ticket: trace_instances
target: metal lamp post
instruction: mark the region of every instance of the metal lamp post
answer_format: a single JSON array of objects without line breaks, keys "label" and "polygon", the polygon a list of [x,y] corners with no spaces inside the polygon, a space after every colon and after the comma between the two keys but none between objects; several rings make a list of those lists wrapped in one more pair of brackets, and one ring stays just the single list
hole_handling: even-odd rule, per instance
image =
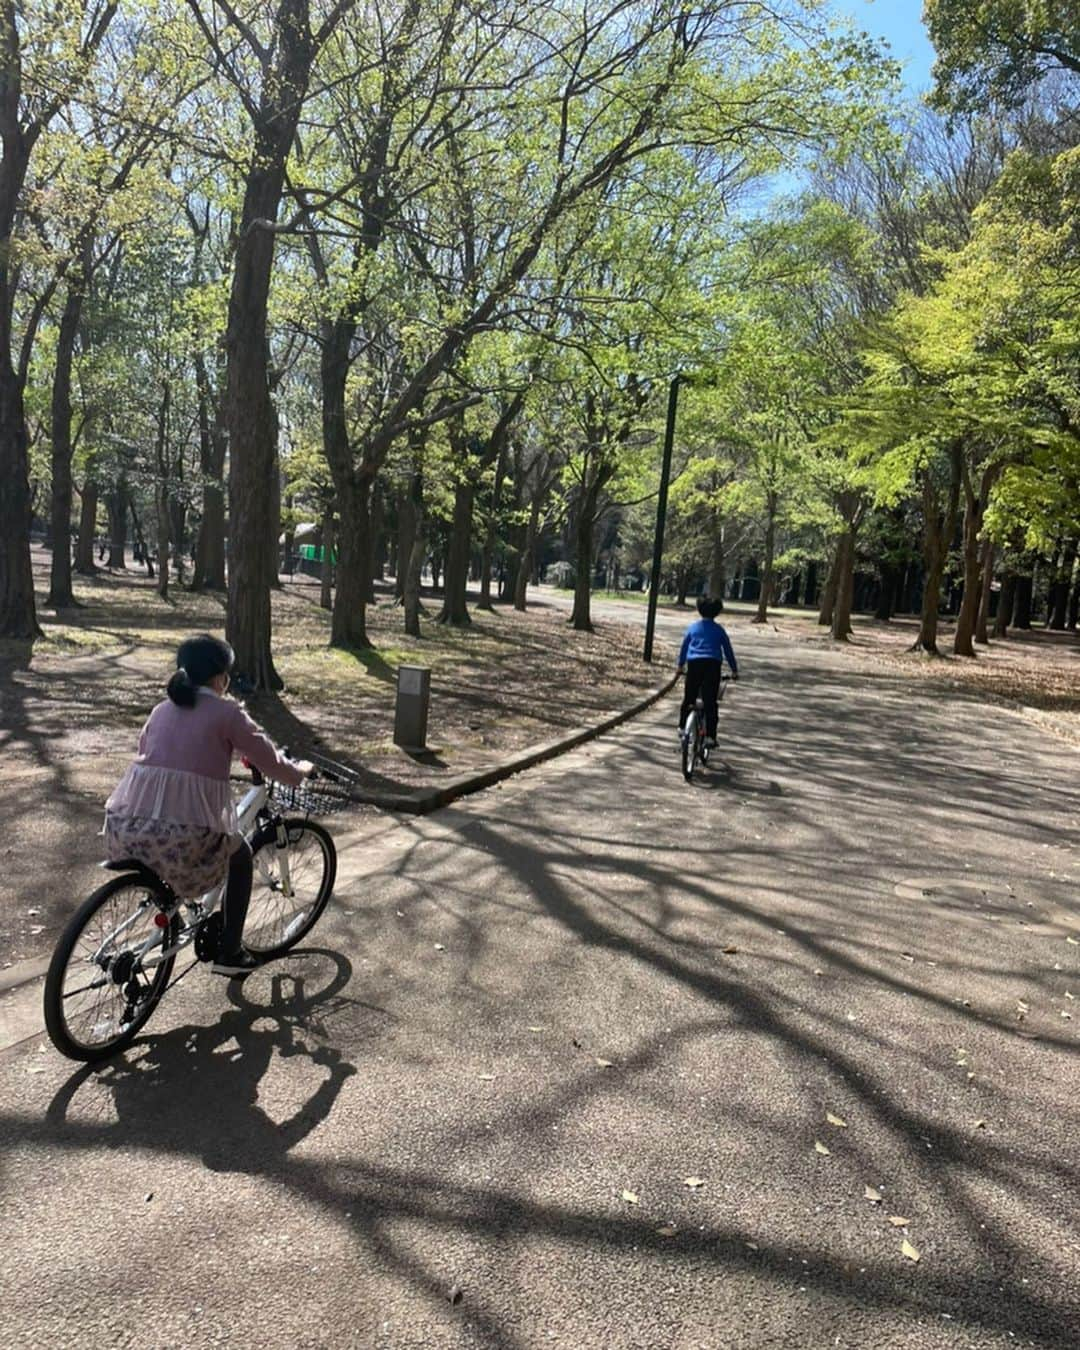
[{"label": "metal lamp post", "polygon": [[652,569],[651,573],[643,656],[645,663],[651,663],[662,561],[665,524],[679,385],[683,377],[677,373],[670,382],[665,436],[663,448],[660,485],[659,489]]}]

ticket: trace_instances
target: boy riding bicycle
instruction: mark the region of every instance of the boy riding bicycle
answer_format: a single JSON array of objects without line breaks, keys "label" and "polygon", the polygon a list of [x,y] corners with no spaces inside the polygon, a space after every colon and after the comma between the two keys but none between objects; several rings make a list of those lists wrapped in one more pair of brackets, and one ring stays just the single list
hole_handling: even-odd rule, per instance
[{"label": "boy riding bicycle", "polygon": [[683,638],[678,660],[679,673],[685,672],[684,692],[679,717],[680,741],[687,716],[699,696],[704,703],[707,747],[715,747],[718,721],[718,695],[724,659],[730,667],[732,680],[738,678],[737,664],[727,631],[714,620],[723,607],[721,600],[703,595],[698,598],[697,605],[701,618],[689,626]]}]

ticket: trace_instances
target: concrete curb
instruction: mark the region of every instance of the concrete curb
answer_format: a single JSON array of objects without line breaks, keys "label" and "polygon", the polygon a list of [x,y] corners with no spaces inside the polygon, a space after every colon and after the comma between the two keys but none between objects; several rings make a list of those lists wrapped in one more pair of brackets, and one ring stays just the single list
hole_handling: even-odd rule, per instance
[{"label": "concrete curb", "polygon": [[42,957],[19,962],[0,972],[0,996],[44,976],[47,972],[51,957]]},{"label": "concrete curb", "polygon": [[568,751],[596,737],[639,714],[663,697],[672,689],[679,677],[674,673],[667,681],[633,704],[593,724],[579,727],[555,739],[532,746],[495,766],[453,779],[437,787],[416,789],[396,792],[354,790],[350,795],[355,802],[405,814],[426,814],[445,806],[459,798],[479,791],[515,774]]}]

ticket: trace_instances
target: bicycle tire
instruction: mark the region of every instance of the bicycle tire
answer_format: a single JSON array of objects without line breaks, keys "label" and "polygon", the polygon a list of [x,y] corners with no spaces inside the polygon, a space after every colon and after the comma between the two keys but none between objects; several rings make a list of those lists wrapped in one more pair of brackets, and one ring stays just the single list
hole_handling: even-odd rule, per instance
[{"label": "bicycle tire", "polygon": [[688,714],[683,730],[683,739],[681,748],[682,768],[683,776],[687,782],[691,781],[697,754],[697,719],[696,712],[692,709]]},{"label": "bicycle tire", "polygon": [[[285,954],[309,933],[324,911],[331,895],[336,878],[337,855],[331,834],[319,823],[301,818],[289,818],[281,822],[289,840],[291,854],[306,837],[317,844],[323,862],[314,896],[299,908],[288,912],[269,897],[282,894],[276,883],[272,857],[260,868],[259,853],[267,848],[277,851],[277,829],[275,824],[264,825],[251,839],[254,867],[252,901],[245,926],[244,946],[255,955],[269,959]],[[260,877],[268,879],[265,896],[259,892]]]},{"label": "bicycle tire", "polygon": [[[89,931],[95,917],[127,889],[133,893],[132,905],[116,905],[117,912],[145,909],[148,921],[145,930],[136,925],[127,931],[128,938],[135,932],[145,940],[157,914],[174,902],[166,887],[137,873],[125,873],[111,879],[85,900],[66,926],[53,953],[46,977],[43,1000],[46,1030],[54,1047],[66,1057],[88,1063],[108,1058],[128,1046],[156,1008],[167,987],[175,960],[175,952],[156,965],[154,976],[138,1005],[138,1012],[129,1022],[123,1022],[118,1014],[110,1016],[105,1000],[128,1003],[120,985],[110,979],[65,992],[65,978],[80,941]],[[77,1022],[69,1011],[71,998],[100,989],[100,994],[90,1011]],[[165,947],[175,945],[179,931],[179,917],[173,912],[166,926],[157,930]],[[87,939],[87,951],[99,951],[108,937],[101,931],[97,941]],[[91,1033],[100,1032],[94,1039],[80,1035],[80,1023]],[[114,932],[123,919],[105,925]],[[110,1027],[118,1028],[115,1035],[106,1034]],[[141,896],[140,904],[135,904],[135,896]]]}]

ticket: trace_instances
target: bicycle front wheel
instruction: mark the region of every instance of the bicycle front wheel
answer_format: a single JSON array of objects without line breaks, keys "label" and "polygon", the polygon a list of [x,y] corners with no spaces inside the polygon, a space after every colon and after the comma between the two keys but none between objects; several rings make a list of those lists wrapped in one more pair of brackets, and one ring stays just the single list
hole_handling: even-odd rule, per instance
[{"label": "bicycle front wheel", "polygon": [[277,827],[273,824],[262,827],[251,841],[254,871],[252,896],[244,931],[244,944],[254,954],[269,958],[285,953],[311,931],[328,903],[336,877],[336,850],[329,832],[317,823],[299,818],[291,818],[282,822],[287,844],[279,849]]},{"label": "bicycle front wheel", "polygon": [[159,922],[173,900],[164,886],[135,873],[119,875],[95,891],[79,908],[64,931],[52,957],[45,981],[44,1014],[47,1032],[55,1048],[69,1058],[89,1062],[106,1058],[128,1045],[155,1009],[167,987],[174,963],[179,920],[175,912]]},{"label": "bicycle front wheel", "polygon": [[683,732],[683,739],[681,748],[682,762],[682,772],[687,782],[691,780],[697,755],[697,711],[691,710],[687,717]]}]

